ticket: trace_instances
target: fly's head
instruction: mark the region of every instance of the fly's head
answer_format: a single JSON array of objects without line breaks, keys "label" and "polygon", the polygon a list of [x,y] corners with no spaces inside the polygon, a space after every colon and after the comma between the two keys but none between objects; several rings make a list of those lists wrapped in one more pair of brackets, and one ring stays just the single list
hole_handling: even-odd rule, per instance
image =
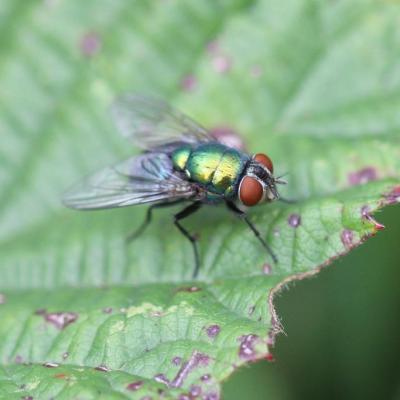
[{"label": "fly's head", "polygon": [[243,176],[239,184],[238,195],[240,202],[245,206],[253,206],[265,202],[270,202],[279,199],[279,194],[275,185],[286,182],[273,177],[273,164],[270,158],[264,154],[259,153],[254,155],[247,165]]}]

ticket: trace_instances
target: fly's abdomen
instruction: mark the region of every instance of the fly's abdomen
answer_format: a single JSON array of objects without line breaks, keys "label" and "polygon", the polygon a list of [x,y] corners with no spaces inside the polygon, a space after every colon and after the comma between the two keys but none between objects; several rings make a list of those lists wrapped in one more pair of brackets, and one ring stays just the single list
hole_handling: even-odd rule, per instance
[{"label": "fly's abdomen", "polygon": [[185,171],[187,162],[191,154],[192,150],[193,149],[189,146],[183,146],[174,150],[171,156],[174,168],[180,171]]}]

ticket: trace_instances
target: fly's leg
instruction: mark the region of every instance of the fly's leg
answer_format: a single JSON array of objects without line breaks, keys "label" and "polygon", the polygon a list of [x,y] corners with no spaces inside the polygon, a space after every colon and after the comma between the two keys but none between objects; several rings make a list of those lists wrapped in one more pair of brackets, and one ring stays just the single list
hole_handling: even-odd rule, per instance
[{"label": "fly's leg", "polygon": [[183,227],[180,221],[186,218],[197,211],[201,207],[202,203],[200,202],[194,202],[184,209],[178,213],[174,215],[174,223],[179,230],[191,243],[193,248],[195,260],[195,268],[193,274],[193,278],[196,278],[198,274],[199,268],[200,263],[197,242],[197,238],[189,233],[189,231]]},{"label": "fly's leg", "polygon": [[256,237],[267,251],[270,255],[275,263],[279,262],[276,256],[270,247],[266,242],[261,236],[259,231],[258,230],[252,223],[244,212],[237,207],[234,203],[227,201],[226,204],[229,209],[236,215],[240,218],[245,221],[248,226],[252,231]]},{"label": "fly's leg", "polygon": [[127,235],[126,240],[128,243],[140,236],[145,230],[151,222],[152,218],[152,211],[157,208],[162,208],[172,206],[178,204],[182,202],[182,200],[177,200],[179,201],[175,201],[166,203],[154,204],[148,207],[147,209],[145,218],[141,225],[134,231]]},{"label": "fly's leg", "polygon": [[279,201],[286,204],[296,204],[297,202],[297,200],[289,199],[283,197],[279,197],[278,201]]}]

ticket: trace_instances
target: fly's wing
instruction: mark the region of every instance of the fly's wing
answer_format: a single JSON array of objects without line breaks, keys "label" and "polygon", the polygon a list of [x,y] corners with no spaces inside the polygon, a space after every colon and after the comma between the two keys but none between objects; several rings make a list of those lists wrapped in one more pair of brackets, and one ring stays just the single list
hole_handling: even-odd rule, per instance
[{"label": "fly's wing", "polygon": [[192,198],[197,194],[194,186],[180,177],[177,173],[173,171],[170,158],[165,153],[146,153],[139,156],[131,158],[115,166],[106,168],[91,176],[75,187],[64,196],[63,202],[67,207],[84,210],[112,208],[148,203],[158,203]]},{"label": "fly's wing", "polygon": [[162,100],[155,98],[130,94],[126,94],[118,98],[112,106],[111,110],[119,129],[124,136],[131,140],[139,147],[146,150],[149,150],[179,143],[195,144],[201,142],[216,141],[216,138],[204,128],[188,117],[175,109]]}]

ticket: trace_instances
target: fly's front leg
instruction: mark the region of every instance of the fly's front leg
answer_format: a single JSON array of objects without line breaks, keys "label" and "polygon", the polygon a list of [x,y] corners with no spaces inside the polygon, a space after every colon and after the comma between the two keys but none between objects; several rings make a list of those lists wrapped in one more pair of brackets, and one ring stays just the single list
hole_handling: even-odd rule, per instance
[{"label": "fly's front leg", "polygon": [[201,202],[194,202],[184,209],[178,213],[174,215],[174,223],[180,231],[191,243],[193,248],[195,260],[195,268],[193,274],[193,278],[196,278],[199,270],[199,265],[200,265],[198,249],[197,242],[197,238],[191,234],[190,234],[188,230],[184,228],[180,222],[182,220],[199,210],[202,204]]},{"label": "fly's front leg", "polygon": [[270,247],[266,242],[261,236],[259,231],[258,230],[251,222],[247,216],[246,213],[239,209],[233,202],[227,201],[226,204],[229,209],[236,215],[240,218],[245,221],[248,226],[252,231],[256,237],[267,251],[270,255],[275,263],[279,262],[276,256]]},{"label": "fly's front leg", "polygon": [[172,201],[172,202],[156,204],[150,205],[147,209],[145,218],[141,225],[134,231],[127,236],[126,239],[127,242],[130,242],[135,239],[142,234],[151,222],[152,218],[152,211],[157,208],[161,208],[173,206],[182,202],[182,200],[178,200],[176,201]]}]

